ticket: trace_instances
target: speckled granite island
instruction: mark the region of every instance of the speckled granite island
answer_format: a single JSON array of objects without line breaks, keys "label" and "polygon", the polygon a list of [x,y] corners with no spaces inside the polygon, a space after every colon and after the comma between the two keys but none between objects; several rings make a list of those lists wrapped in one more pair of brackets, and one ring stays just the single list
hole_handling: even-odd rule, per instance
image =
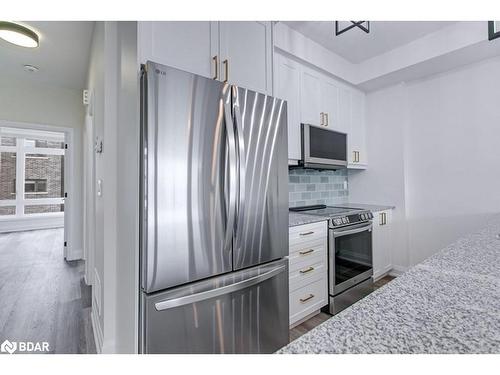
[{"label": "speckled granite island", "polygon": [[278,353],[500,353],[500,238],[500,215],[495,215],[483,230],[462,238],[373,293],[281,349]]}]

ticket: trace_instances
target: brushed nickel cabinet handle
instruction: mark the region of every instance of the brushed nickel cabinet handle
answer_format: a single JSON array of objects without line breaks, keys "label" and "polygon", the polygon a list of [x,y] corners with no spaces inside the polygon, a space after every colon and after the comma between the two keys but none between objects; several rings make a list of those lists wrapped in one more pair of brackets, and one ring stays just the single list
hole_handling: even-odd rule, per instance
[{"label": "brushed nickel cabinet handle", "polygon": [[322,111],[320,114],[320,125],[323,126],[324,124],[324,114]]},{"label": "brushed nickel cabinet handle", "polygon": [[383,213],[379,213],[379,225],[383,225]]},{"label": "brushed nickel cabinet handle", "polygon": [[310,294],[308,297],[304,298],[300,298],[300,302],[303,303],[304,303],[313,298],[314,298],[314,294]]},{"label": "brushed nickel cabinet handle", "polygon": [[303,270],[298,271],[302,274],[305,274],[310,272],[314,270],[314,266],[313,268],[312,266],[304,270]]},{"label": "brushed nickel cabinet handle", "polygon": [[229,64],[228,59],[225,59],[223,62],[225,73],[225,78],[224,82],[228,82],[229,78]]},{"label": "brushed nickel cabinet handle", "polygon": [[328,127],[329,125],[329,115],[330,114],[326,113],[325,112],[326,122],[325,126]]},{"label": "brushed nickel cabinet handle", "polygon": [[310,249],[306,251],[300,251],[299,254],[302,255],[307,255],[315,251],[313,250],[315,249]]},{"label": "brushed nickel cabinet handle", "polygon": [[214,55],[212,59],[214,62],[215,72],[213,78],[215,80],[219,79],[218,78],[218,57],[216,54],[215,57]]},{"label": "brushed nickel cabinet handle", "polygon": [[299,233],[300,236],[305,236],[310,235],[316,233],[313,231],[308,231],[310,232]]},{"label": "brushed nickel cabinet handle", "polygon": [[384,220],[384,225],[388,224],[387,223],[387,213],[384,212],[383,214]]}]

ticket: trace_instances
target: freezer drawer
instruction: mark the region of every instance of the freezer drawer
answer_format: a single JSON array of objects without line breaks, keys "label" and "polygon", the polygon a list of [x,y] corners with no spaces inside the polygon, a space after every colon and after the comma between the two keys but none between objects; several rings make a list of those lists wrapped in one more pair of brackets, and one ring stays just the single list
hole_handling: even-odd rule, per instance
[{"label": "freezer drawer", "polygon": [[141,331],[141,352],[146,353],[272,353],[288,343],[289,310],[288,303],[288,269],[287,258],[279,261],[199,282],[152,295],[143,294],[141,311],[144,316]]}]

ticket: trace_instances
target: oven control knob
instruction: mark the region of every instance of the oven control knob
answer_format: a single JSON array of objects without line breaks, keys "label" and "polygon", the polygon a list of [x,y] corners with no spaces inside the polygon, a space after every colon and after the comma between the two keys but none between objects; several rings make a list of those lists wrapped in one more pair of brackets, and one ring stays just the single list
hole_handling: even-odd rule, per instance
[{"label": "oven control knob", "polygon": [[365,214],[360,214],[360,216],[361,220],[365,220],[366,218]]}]

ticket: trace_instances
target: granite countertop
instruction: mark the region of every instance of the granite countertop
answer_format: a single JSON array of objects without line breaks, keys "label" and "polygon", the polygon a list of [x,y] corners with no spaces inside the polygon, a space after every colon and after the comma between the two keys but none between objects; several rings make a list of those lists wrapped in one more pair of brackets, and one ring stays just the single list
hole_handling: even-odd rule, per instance
[{"label": "granite countertop", "polygon": [[500,353],[500,238],[500,215],[494,215],[487,226],[481,231],[465,236],[366,297],[281,349],[278,353]]},{"label": "granite countertop", "polygon": [[393,205],[377,205],[373,204],[353,203],[349,203],[339,204],[335,204],[336,207],[344,207],[357,208],[369,210],[373,212],[377,212],[395,208],[395,206]]},{"label": "granite countertop", "polygon": [[289,213],[289,227],[290,227],[307,224],[317,222],[325,221],[329,219],[328,217],[324,217],[315,215],[311,215],[293,212],[291,210]]}]

